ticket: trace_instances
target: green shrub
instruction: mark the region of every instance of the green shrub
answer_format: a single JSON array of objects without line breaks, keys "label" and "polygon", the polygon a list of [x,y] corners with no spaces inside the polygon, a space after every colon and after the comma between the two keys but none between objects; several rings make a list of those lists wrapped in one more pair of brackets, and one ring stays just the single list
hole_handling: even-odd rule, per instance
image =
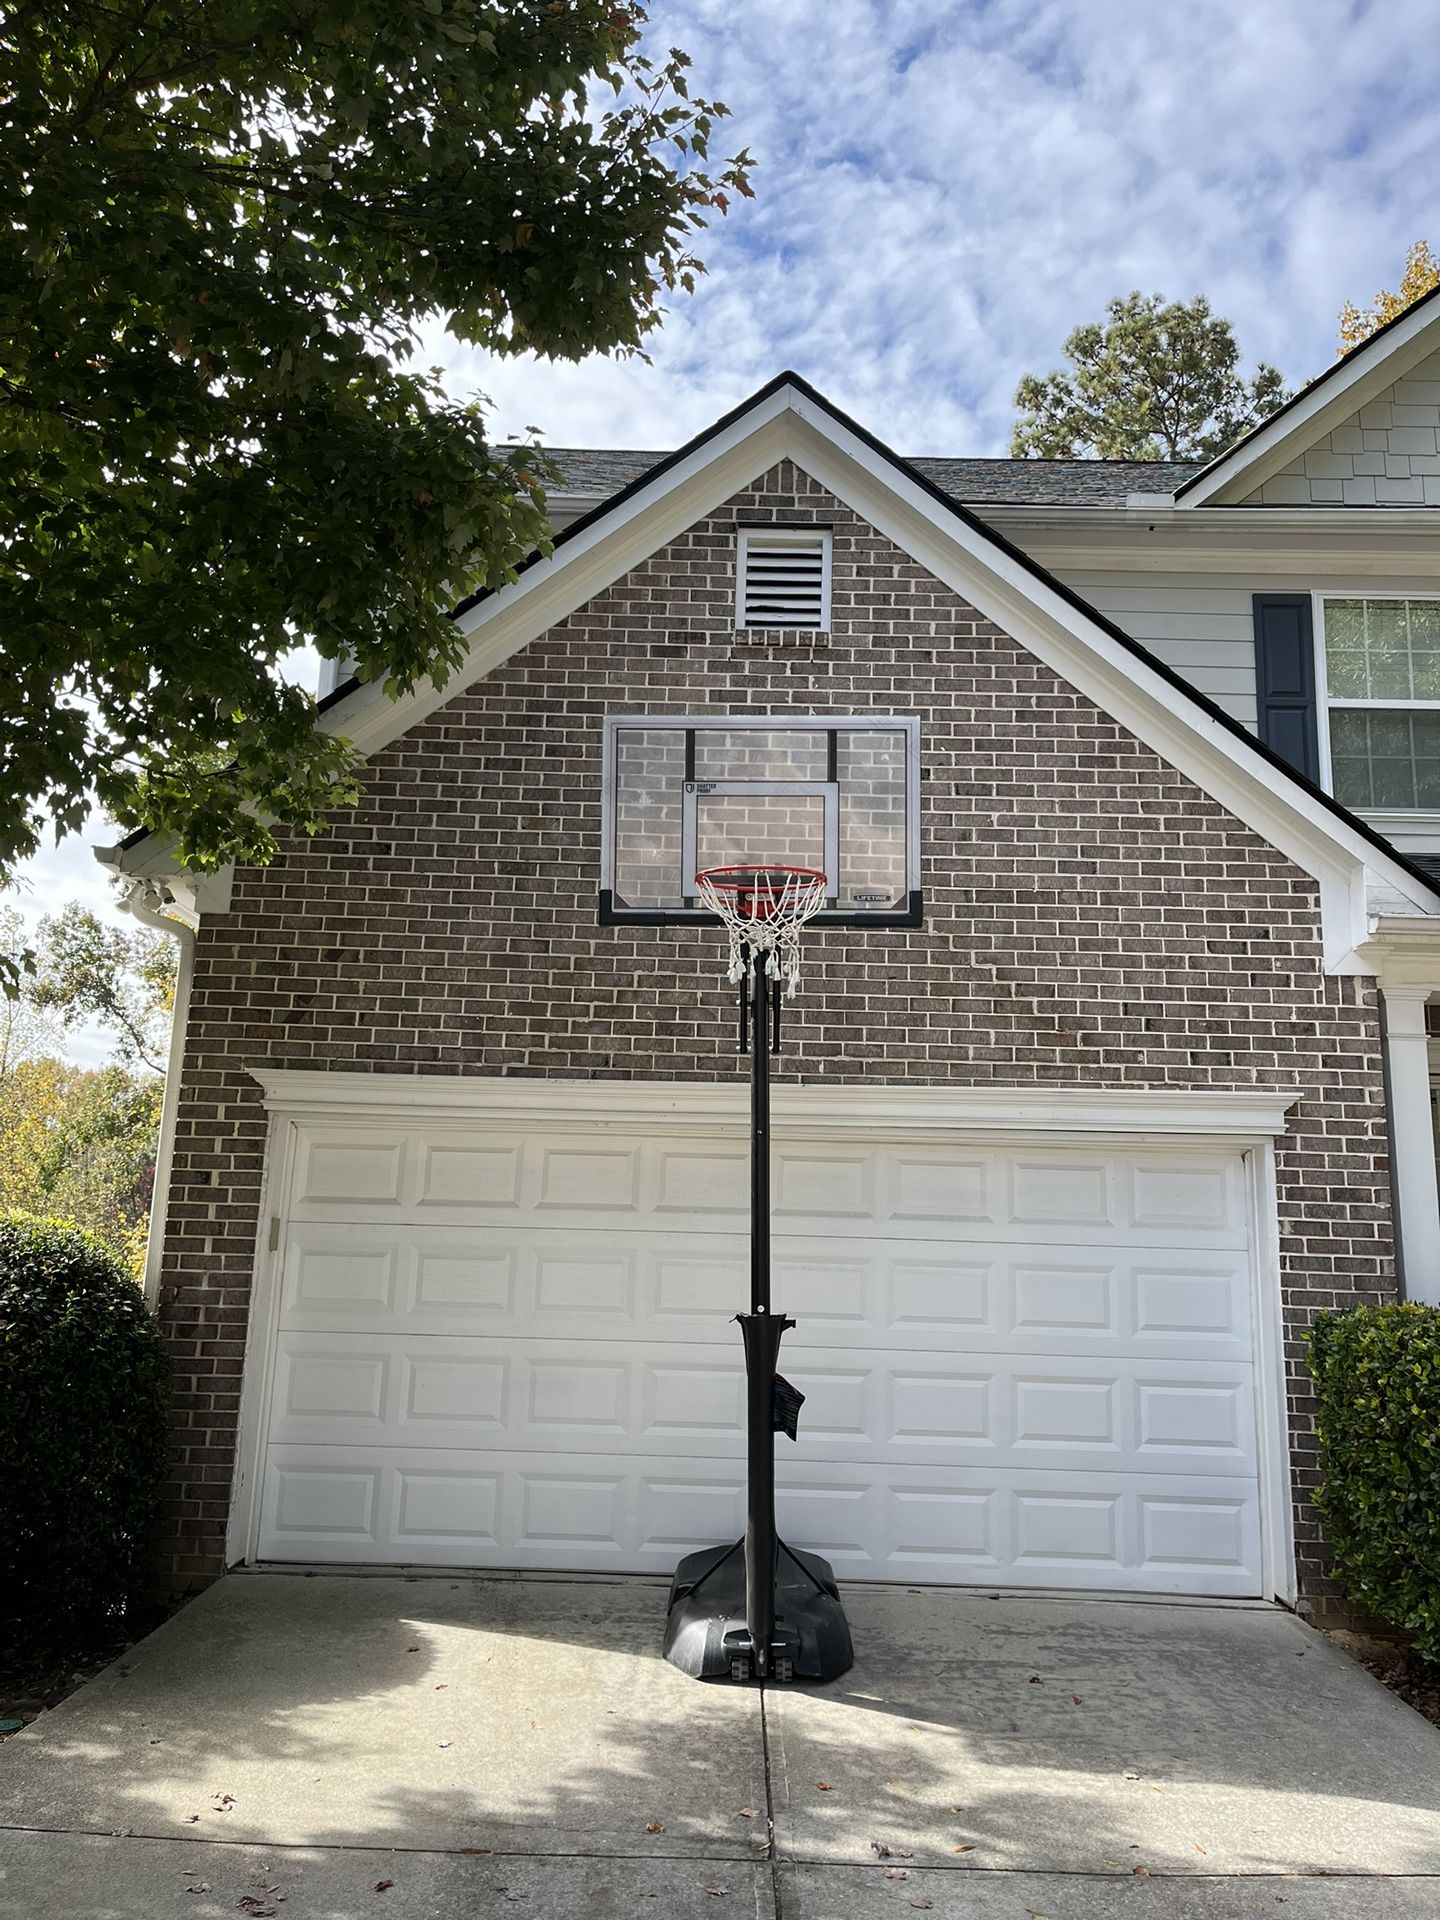
[{"label": "green shrub", "polygon": [[147,1556],[168,1464],[167,1355],[136,1284],[94,1237],[57,1220],[4,1212],[0,1217],[0,1646],[63,1650],[120,1613],[144,1586]]},{"label": "green shrub", "polygon": [[1338,1576],[1350,1596],[1382,1621],[1405,1631],[1421,1658],[1440,1661],[1440,1307],[1406,1303],[1320,1314],[1307,1344],[1309,1363],[1318,1391],[1322,1486],[1316,1497]]}]

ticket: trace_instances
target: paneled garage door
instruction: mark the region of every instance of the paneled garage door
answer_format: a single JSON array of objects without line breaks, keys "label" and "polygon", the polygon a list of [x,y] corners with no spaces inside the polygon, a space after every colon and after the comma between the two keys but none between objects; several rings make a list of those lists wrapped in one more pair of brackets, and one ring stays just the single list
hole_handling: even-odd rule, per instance
[{"label": "paneled garage door", "polygon": [[[1246,1183],[1240,1155],[1183,1148],[919,1145],[881,1138],[792,1139],[776,1148],[776,1304],[799,1319],[781,1364],[806,1395],[799,1446],[778,1439],[781,1527],[791,1541],[826,1553],[843,1578],[1244,1594],[1261,1591]],[[734,1312],[745,1303],[747,1175],[743,1136],[406,1124],[373,1119],[292,1123],[255,1550],[259,1559],[667,1572],[685,1551],[734,1536],[743,1528],[742,1373]]]}]

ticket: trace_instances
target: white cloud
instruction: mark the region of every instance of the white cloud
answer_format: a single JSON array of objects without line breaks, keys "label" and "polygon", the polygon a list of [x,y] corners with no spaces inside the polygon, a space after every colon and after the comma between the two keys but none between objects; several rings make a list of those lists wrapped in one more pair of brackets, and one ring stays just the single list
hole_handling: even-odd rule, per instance
[{"label": "white cloud", "polygon": [[1003,453],[1019,374],[1056,365],[1068,329],[1132,286],[1185,297],[1202,291],[1235,322],[1246,359],[1271,358],[1294,382],[1314,376],[1333,358],[1339,304],[1396,280],[1408,242],[1430,231],[1440,138],[1440,44],[1426,0],[1388,0],[1384,8],[1326,0],[1203,0],[1197,6],[1140,8],[1121,0],[979,0],[972,5],[850,0],[674,0],[655,9],[656,32],[695,54],[697,84],[733,105],[722,143],[754,149],[757,194],[704,239],[711,271],[694,300],[677,304],[654,350],[654,365],[499,363],[450,344],[444,356],[456,388],[490,392],[503,433],[534,420],[555,443],[667,447],[690,435],[785,365],[793,365],[904,451]]},{"label": "white cloud", "polygon": [[[753,148],[757,196],[704,236],[710,272],[694,300],[678,299],[647,363],[592,360],[577,366],[492,361],[435,333],[428,344],[459,394],[491,394],[497,434],[535,423],[554,444],[668,448],[693,435],[783,367],[792,365],[902,452],[1002,454],[1018,377],[1058,364],[1064,335],[1117,292],[1205,293],[1235,324],[1247,362],[1263,356],[1300,382],[1334,359],[1338,307],[1396,282],[1407,245],[1422,236],[1440,246],[1433,187],[1440,169],[1440,41],[1431,0],[1209,0],[1145,7],[1119,0],[654,0],[654,36],[693,53],[695,87],[732,105],[716,149]],[[76,842],[31,864],[36,896],[103,898],[105,883]]]}]

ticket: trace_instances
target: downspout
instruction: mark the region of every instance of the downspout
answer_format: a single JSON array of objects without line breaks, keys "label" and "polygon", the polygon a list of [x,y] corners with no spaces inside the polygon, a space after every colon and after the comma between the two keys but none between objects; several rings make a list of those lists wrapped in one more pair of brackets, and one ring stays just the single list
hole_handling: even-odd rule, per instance
[{"label": "downspout", "polygon": [[138,879],[125,888],[120,902],[124,909],[144,924],[179,941],[179,952],[147,1238],[143,1286],[145,1298],[152,1308],[158,1304],[180,1088],[194,970],[197,928],[182,917],[162,882]]}]

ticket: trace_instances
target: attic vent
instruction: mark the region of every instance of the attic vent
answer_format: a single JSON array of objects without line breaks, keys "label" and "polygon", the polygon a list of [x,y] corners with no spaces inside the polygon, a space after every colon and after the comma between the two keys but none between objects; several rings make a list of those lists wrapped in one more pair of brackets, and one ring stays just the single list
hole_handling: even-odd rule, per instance
[{"label": "attic vent", "polygon": [[828,531],[777,528],[773,531],[744,530],[739,535],[737,625],[743,628],[774,628],[828,630],[830,618],[830,535]]}]

